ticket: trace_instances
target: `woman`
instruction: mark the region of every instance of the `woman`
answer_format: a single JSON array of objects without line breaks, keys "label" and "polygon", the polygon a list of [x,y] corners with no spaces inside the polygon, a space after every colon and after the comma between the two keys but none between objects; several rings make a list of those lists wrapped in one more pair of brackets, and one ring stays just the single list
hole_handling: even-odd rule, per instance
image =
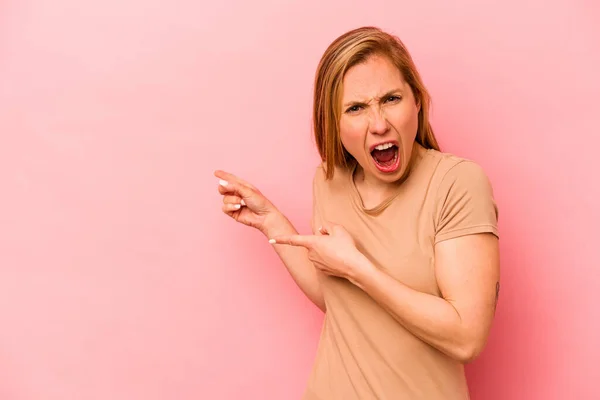
[{"label": "woman", "polygon": [[313,235],[300,235],[282,213],[252,185],[226,172],[216,171],[224,203],[223,211],[237,221],[258,229],[266,236],[300,288],[326,315],[315,362],[304,399],[446,399],[469,399],[463,364],[473,360],[483,349],[493,320],[499,287],[499,260],[496,204],[488,178],[476,163],[440,151],[428,118],[430,97],[408,52],[398,39],[376,28],[367,27],[351,31],[336,39],[325,52],[317,69],[314,93],[314,132],[322,163],[316,170],[313,183]]}]

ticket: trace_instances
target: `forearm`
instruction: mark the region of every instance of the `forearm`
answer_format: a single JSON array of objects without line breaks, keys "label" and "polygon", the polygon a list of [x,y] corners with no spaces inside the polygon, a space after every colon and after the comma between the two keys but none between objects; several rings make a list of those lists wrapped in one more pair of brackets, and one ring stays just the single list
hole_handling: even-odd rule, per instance
[{"label": "forearm", "polygon": [[[320,284],[317,270],[314,265],[308,258],[308,251],[302,247],[284,246],[275,244],[273,247],[293,279],[305,295],[320,309],[324,312],[326,309],[323,295]],[[294,227],[284,216],[278,216],[275,221],[269,224],[263,233],[269,238],[281,235],[294,235],[299,234]]]},{"label": "forearm", "polygon": [[461,362],[469,362],[479,353],[483,344],[482,335],[465,324],[457,310],[450,302],[440,297],[415,290],[405,285],[371,264],[367,259],[360,261],[361,266],[356,269],[357,273],[351,278],[352,282],[368,294],[385,309],[402,325],[413,334],[449,356]]}]

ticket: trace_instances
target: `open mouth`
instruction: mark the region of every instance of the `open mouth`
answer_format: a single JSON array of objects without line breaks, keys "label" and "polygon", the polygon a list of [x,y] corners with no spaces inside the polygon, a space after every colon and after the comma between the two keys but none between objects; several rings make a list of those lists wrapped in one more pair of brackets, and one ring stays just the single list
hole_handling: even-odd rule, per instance
[{"label": "open mouth", "polygon": [[386,173],[393,172],[397,170],[399,166],[399,152],[398,146],[392,143],[385,143],[377,146],[371,151],[371,155],[374,161],[375,166],[382,172]]}]

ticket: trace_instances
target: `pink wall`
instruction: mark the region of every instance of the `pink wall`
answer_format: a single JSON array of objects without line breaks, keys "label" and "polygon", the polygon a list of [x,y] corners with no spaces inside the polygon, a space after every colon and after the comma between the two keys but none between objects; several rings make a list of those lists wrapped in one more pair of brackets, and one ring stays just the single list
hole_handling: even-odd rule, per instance
[{"label": "pink wall", "polygon": [[593,1],[510,0],[483,6],[480,1],[369,2],[354,6],[345,1],[173,2],[145,1],[11,0],[0,3],[0,394],[1,400],[130,399],[297,399],[302,392],[316,348],[322,315],[302,296],[261,236],[223,217],[212,171],[225,168],[255,183],[306,232],[310,213],[310,183],[317,158],[310,137],[311,88],[314,70],[322,51],[337,34],[361,25],[375,24],[399,34],[410,48],[434,97],[434,125],[445,149],[481,162],[493,181],[501,211],[503,273],[500,305],[487,350],[468,370],[474,399],[597,399],[600,355],[599,258],[598,254],[599,136],[600,7]]}]

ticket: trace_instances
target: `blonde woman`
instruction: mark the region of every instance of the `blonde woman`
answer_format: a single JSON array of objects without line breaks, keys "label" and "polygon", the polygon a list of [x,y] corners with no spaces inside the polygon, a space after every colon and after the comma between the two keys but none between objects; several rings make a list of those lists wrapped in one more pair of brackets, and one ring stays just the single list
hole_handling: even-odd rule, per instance
[{"label": "blonde woman", "polygon": [[304,396],[305,400],[397,399],[464,400],[470,398],[463,365],[478,356],[485,345],[494,316],[499,287],[498,212],[490,183],[482,168],[472,161],[441,152],[429,121],[429,95],[408,52],[399,39],[377,28],[365,27],[348,32],[336,39],[326,50],[317,68],[314,92],[314,133],[322,164],[316,168],[313,185],[313,235],[299,235],[287,218],[254,186],[225,171],[217,171],[219,193],[223,195],[223,211],[237,221],[260,230],[268,239],[300,288],[326,315],[314,366]]}]

